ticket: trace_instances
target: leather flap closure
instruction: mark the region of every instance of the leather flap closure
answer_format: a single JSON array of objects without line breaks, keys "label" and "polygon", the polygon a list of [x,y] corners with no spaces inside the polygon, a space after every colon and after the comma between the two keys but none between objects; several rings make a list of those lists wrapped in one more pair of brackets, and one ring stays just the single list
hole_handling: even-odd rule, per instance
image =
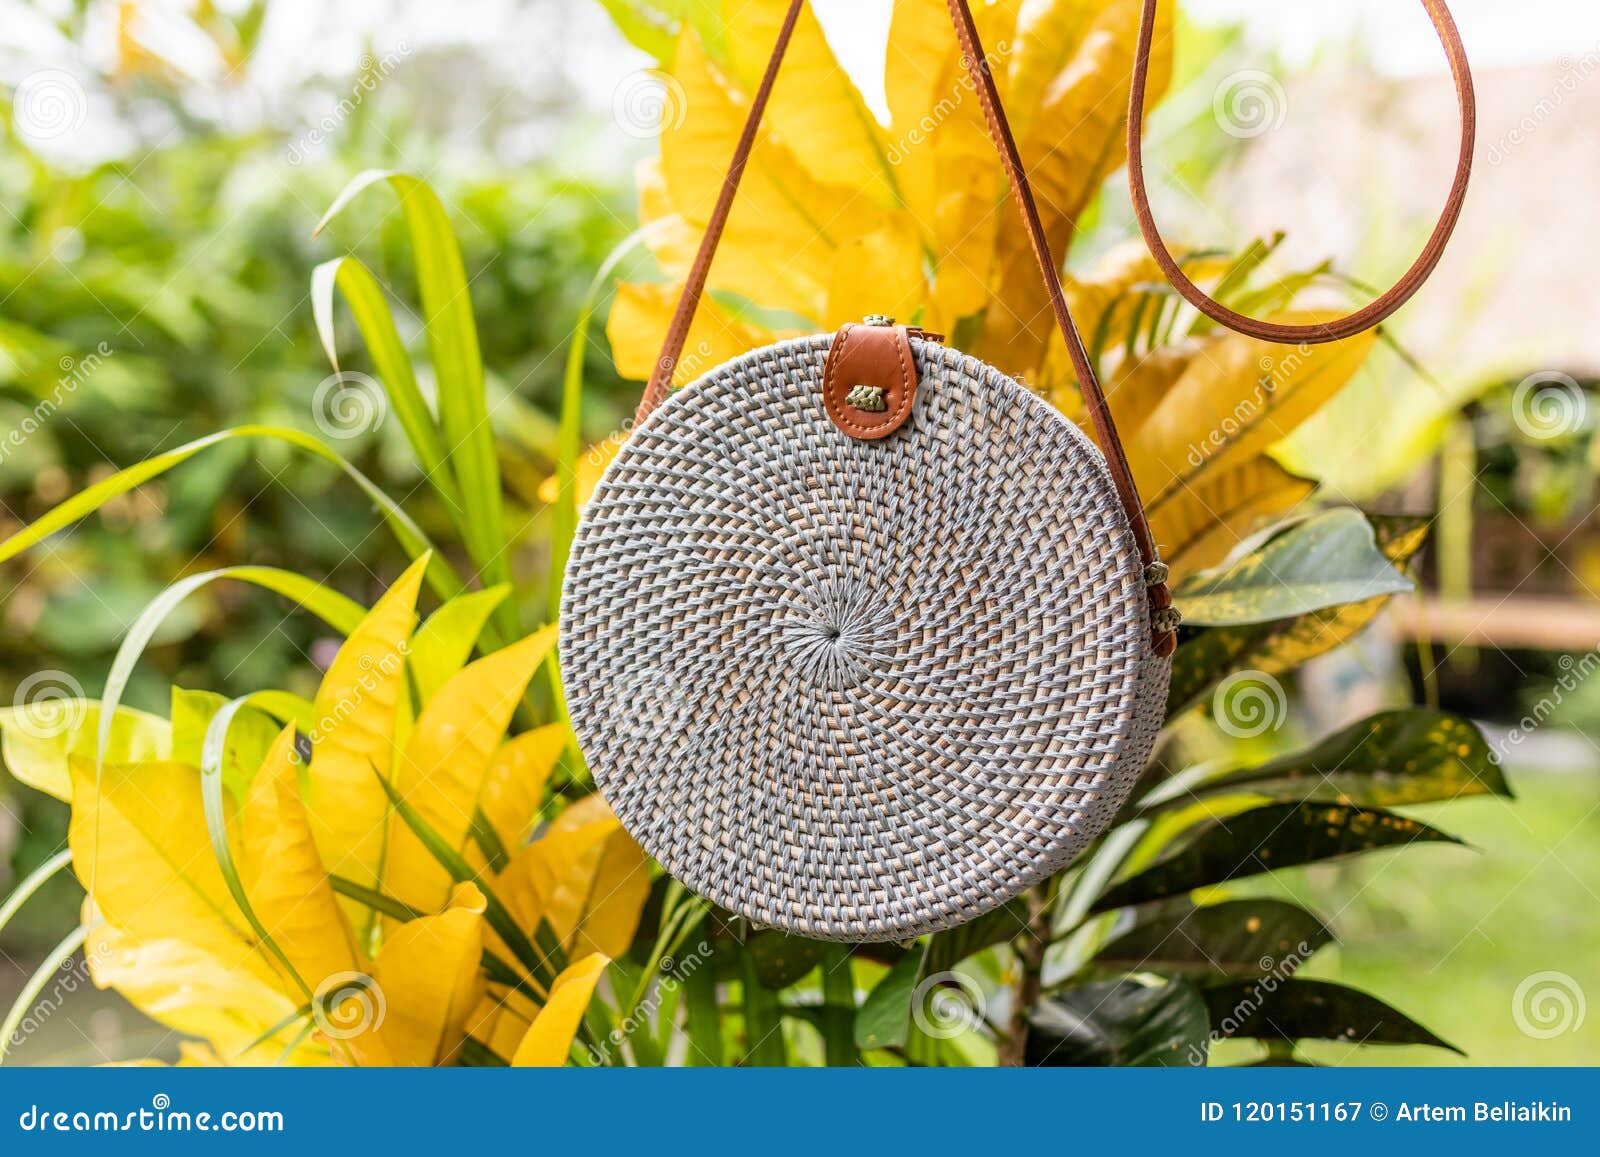
[{"label": "leather flap closure", "polygon": [[847,324],[835,333],[824,368],[823,402],[827,413],[839,428],[854,439],[873,440],[884,438],[899,428],[910,415],[919,378],[906,326]]}]

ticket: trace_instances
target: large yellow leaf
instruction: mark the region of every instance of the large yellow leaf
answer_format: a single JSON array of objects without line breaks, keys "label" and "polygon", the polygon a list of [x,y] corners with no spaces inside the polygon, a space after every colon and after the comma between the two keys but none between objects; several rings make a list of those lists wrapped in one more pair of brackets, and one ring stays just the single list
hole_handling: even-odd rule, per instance
[{"label": "large yellow leaf", "polygon": [[[618,287],[606,325],[617,371],[624,377],[647,380],[653,372],[681,287],[661,284],[623,284]],[[674,385],[682,385],[699,377],[728,360],[774,340],[772,333],[746,325],[721,309],[712,299],[701,299],[673,376]]]},{"label": "large yellow leaf", "polygon": [[[103,920],[90,902],[85,904],[84,921],[89,930],[84,952],[92,978],[99,987],[115,989],[144,1014],[177,1031],[205,1039],[226,1062],[274,1065],[290,1048],[301,1026],[296,1022],[268,1036],[269,1030],[286,1020],[300,1003],[248,971],[235,968],[182,939],[141,940]],[[286,1064],[327,1064],[327,1048],[308,1039],[286,1055]]]},{"label": "large yellow leaf", "polygon": [[[924,275],[921,242],[908,217],[891,217],[882,228],[842,246],[836,260],[823,319],[825,328],[835,329],[847,322],[858,322],[871,313],[885,314],[908,322],[927,304],[928,294]],[[942,319],[924,315],[922,323],[930,328],[943,324]]]},{"label": "large yellow leaf", "polygon": [[543,836],[514,854],[493,887],[521,928],[532,931],[543,918],[571,958],[597,951],[616,958],[630,946],[650,884],[648,859],[607,808],[601,796],[586,797],[562,813]]},{"label": "large yellow leaf", "polygon": [[[454,849],[464,850],[489,766],[527,684],[555,645],[558,630],[553,623],[521,641],[473,662],[450,678],[425,706],[395,771],[393,785],[422,818]],[[392,822],[383,875],[385,892],[422,911],[431,913],[447,900],[453,879],[397,814]]]},{"label": "large yellow leaf", "polygon": [[[763,119],[817,181],[854,191],[882,207],[892,207],[898,200],[894,175],[884,153],[883,134],[847,73],[839,65],[809,4],[801,12]],[[728,51],[744,92],[753,93],[770,58],[789,0],[738,0],[726,6]]]},{"label": "large yellow leaf", "polygon": [[482,997],[484,983],[480,974],[484,897],[474,884],[459,885],[445,911],[394,926],[372,966],[372,1007],[383,1011],[372,1016],[367,1030],[343,1042],[359,1062],[414,1066],[446,1063],[452,1059],[463,1041],[467,1019]]},{"label": "large yellow leaf", "polygon": [[[41,699],[35,702],[25,701],[0,710],[0,753],[6,768],[18,781],[65,801],[70,799],[71,776],[68,757],[79,756],[93,760],[97,747],[101,706],[98,701],[78,698],[65,700]],[[126,763],[165,758],[170,750],[170,727],[166,719],[119,705],[114,716],[105,753],[105,760]]]},{"label": "large yellow leaf", "polygon": [[[1154,512],[1179,489],[1194,489],[1255,457],[1285,436],[1343,387],[1364,363],[1377,338],[1369,332],[1339,342],[1312,346],[1284,346],[1230,333],[1207,341],[1126,449],[1144,498]],[[1326,320],[1323,313],[1287,313],[1274,319],[1298,324]]]},{"label": "large yellow leaf", "polygon": [[[821,313],[837,247],[849,239],[875,230],[881,223],[881,208],[853,187],[823,184],[811,176],[790,150],[763,131],[752,152],[711,273],[710,285],[756,299],[764,308],[789,310],[816,319]],[[682,121],[665,126],[661,139],[662,172],[675,210],[698,229],[703,229],[714,206],[745,119],[746,104],[716,72],[692,31],[681,36],[672,72],[685,93]]]},{"label": "large yellow leaf", "polygon": [[281,731],[254,778],[240,814],[238,866],[245,893],[258,920],[291,963],[301,980],[316,994],[331,979],[360,970],[360,960],[351,927],[335,895],[315,845],[298,786],[298,768],[294,750],[295,730],[292,724]]},{"label": "large yellow leaf", "polygon": [[1151,514],[1152,529],[1163,557],[1178,576],[1216,565],[1245,538],[1307,497],[1315,487],[1311,481],[1294,476],[1264,454],[1205,481],[1196,487],[1176,489]]},{"label": "large yellow leaf", "polygon": [[519,1046],[539,1007],[527,992],[491,985],[467,1021],[468,1034],[497,1056],[509,1059]]},{"label": "large yellow leaf", "polygon": [[[343,644],[325,676],[314,700],[315,719],[307,804],[317,848],[328,871],[367,887],[377,886],[389,805],[375,773],[389,774],[393,757],[397,708],[405,688],[405,655],[414,622],[414,607],[428,560],[420,559],[402,575]],[[351,906],[352,919],[365,920],[365,911]]]},{"label": "large yellow leaf", "polygon": [[266,986],[287,990],[286,983],[257,951],[243,914],[238,911],[215,859],[204,816],[198,768],[166,761],[104,765],[97,785],[94,759],[70,758],[74,800],[68,833],[75,871],[106,920],[141,943],[179,940],[217,961],[219,967],[252,977]]},{"label": "large yellow leaf", "polygon": [[479,806],[503,846],[512,851],[521,848],[526,841],[532,823],[542,803],[548,779],[571,737],[566,724],[556,723],[524,733],[504,742],[495,752],[484,780]]},{"label": "large yellow leaf", "polygon": [[[1017,22],[1016,49],[1007,62],[1006,105],[1054,260],[1065,261],[1078,218],[1109,174],[1124,163],[1126,116],[1141,0],[1041,0],[1025,4]],[[984,328],[982,348],[1006,367],[1021,370],[1039,366],[1054,322],[1048,309],[1042,309],[1039,275],[1021,220],[1013,210],[1002,221],[997,248],[995,294]],[[1165,89],[1171,74],[1171,4],[1160,9],[1148,79],[1148,101],[1153,105]]]},{"label": "large yellow leaf", "polygon": [[513,1065],[520,1067],[559,1067],[564,1065],[596,986],[610,960],[603,954],[596,952],[570,964],[554,979],[548,999],[531,1024],[512,1058]]}]

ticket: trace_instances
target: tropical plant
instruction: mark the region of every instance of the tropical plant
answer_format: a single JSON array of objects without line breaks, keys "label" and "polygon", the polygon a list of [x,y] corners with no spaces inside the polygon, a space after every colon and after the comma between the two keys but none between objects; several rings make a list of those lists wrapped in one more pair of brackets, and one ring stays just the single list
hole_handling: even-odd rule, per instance
[{"label": "tropical plant", "polygon": [[[1390,710],[1308,743],[1290,743],[1288,681],[1298,665],[1351,639],[1401,590],[1427,523],[1327,505],[1271,451],[1361,368],[1374,338],[1292,350],[1218,332],[1162,286],[1147,258],[1120,250],[1071,281],[1074,308],[1106,380],[1187,621],[1174,663],[1167,736],[1115,825],[1077,863],[1035,890],[966,926],[904,945],[831,946],[745,925],[647,870],[598,801],[570,734],[548,649],[550,601],[506,597],[521,520],[506,517],[470,297],[447,213],[425,182],[395,173],[356,177],[329,215],[377,183],[398,193],[415,260],[423,335],[439,391],[434,412],[374,277],[351,256],[323,265],[313,280],[313,311],[329,348],[334,297],[346,300],[416,460],[447,513],[460,548],[444,552],[368,478],[316,440],[263,427],[228,431],[125,470],[57,507],[0,547],[2,562],[188,457],[241,438],[268,438],[334,462],[376,506],[414,563],[369,614],[293,572],[246,566],[182,579],[154,602],[124,642],[102,702],[64,709],[83,718],[26,774],[74,801],[72,859],[93,903],[79,932],[203,946],[278,1012],[230,1035],[186,1026],[224,1059],[265,1059],[261,1036],[292,1059],[381,1060],[318,1029],[384,980],[386,955],[448,926],[454,983],[404,995],[404,1017],[430,1031],[387,1059],[490,1063],[532,1055],[607,1064],[1195,1064],[1223,1038],[1264,1040],[1269,1062],[1295,1061],[1297,1041],[1446,1043],[1370,994],[1294,974],[1336,934],[1304,906],[1254,892],[1254,877],[1359,853],[1452,839],[1393,808],[1507,789],[1484,741],[1466,720],[1424,709]],[[898,0],[891,39],[888,127],[877,125],[805,14],[680,372],[684,376],[785,333],[823,329],[871,311],[917,319],[1021,376],[1072,416],[1081,405],[1057,340],[1034,307],[1033,274],[939,0]],[[682,103],[640,179],[642,234],[665,280],[621,286],[607,328],[620,369],[647,373],[783,2],[746,0],[728,7],[606,0],[621,27],[656,56]],[[1059,254],[1118,158],[1135,0],[1001,1],[979,9],[996,70]],[[310,609],[348,638],[310,705],[273,693],[231,701],[176,699],[169,723],[134,720],[115,701],[160,620],[191,591],[224,576],[263,585]],[[582,500],[618,438],[583,453],[587,326],[620,254],[597,274],[569,351],[549,509],[549,575],[558,578]],[[114,877],[139,833],[128,785],[150,774],[177,803],[145,824],[195,850],[208,911],[175,915]],[[1321,269],[1266,277],[1274,240],[1233,253],[1191,252],[1189,271],[1236,308],[1282,316],[1327,282]],[[266,840],[278,841],[327,917],[301,942],[295,905],[277,918],[283,878],[261,868]],[[159,1012],[163,990],[153,958],[96,976]],[[318,1002],[314,980],[331,972],[356,971],[358,990]],[[26,706],[3,725],[10,750],[42,727]],[[597,862],[567,850],[578,822],[608,849]],[[544,901],[519,906],[512,867],[525,861]],[[413,634],[410,609],[425,585],[442,604]],[[605,899],[593,919],[567,919],[574,893]],[[382,670],[383,710],[354,693]],[[507,1025],[471,1018],[497,998]],[[503,823],[498,791],[518,800]],[[487,654],[456,672],[476,642]]]}]

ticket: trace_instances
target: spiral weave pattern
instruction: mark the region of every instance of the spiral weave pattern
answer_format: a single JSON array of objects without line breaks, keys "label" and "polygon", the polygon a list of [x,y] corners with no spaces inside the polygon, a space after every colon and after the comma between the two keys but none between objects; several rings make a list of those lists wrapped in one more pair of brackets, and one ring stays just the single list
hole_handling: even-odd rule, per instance
[{"label": "spiral weave pattern", "polygon": [[701,894],[757,923],[809,937],[857,941],[904,939],[972,920],[1057,870],[1108,823],[1142,768],[1162,718],[1170,662],[1152,654],[1143,567],[1101,455],[1073,423],[994,368],[932,342],[913,341],[921,382],[907,425],[879,443],[851,440],[827,418],[820,398],[828,335],[777,344],[722,366],[666,401],[633,435],[608,469],[581,523],[564,581],[561,662],[574,728],[601,790],[629,832],[672,874]]}]

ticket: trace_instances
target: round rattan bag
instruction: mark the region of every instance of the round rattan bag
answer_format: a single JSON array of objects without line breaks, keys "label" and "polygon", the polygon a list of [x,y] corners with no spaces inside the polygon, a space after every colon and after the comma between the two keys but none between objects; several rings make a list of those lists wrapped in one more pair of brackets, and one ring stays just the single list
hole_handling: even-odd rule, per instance
[{"label": "round rattan bag", "polygon": [[1171,661],[1153,651],[1145,570],[1104,457],[1076,426],[1007,375],[931,340],[911,339],[919,383],[909,415],[890,437],[866,441],[845,434],[823,405],[824,367],[833,335],[771,345],[722,366],[666,399],[635,431],[610,465],[583,516],[566,574],[562,611],[561,662],[574,728],[600,789],[626,828],[664,868],[700,894],[756,923],[819,939],[899,940],[973,919],[1055,872],[1106,825],[1143,767],[1162,719]]}]

